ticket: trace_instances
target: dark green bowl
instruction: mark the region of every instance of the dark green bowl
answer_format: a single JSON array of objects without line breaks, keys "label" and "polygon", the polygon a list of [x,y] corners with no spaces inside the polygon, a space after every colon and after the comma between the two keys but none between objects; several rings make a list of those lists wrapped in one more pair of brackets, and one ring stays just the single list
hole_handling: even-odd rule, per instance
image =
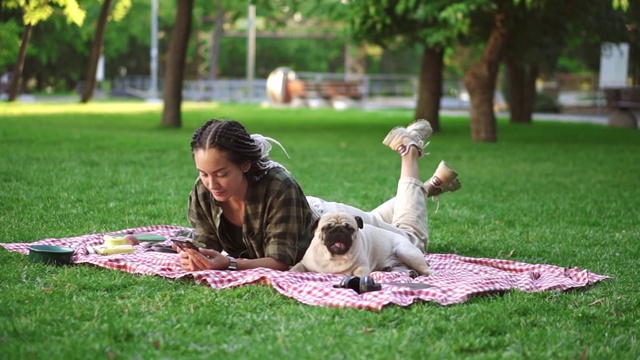
[{"label": "dark green bowl", "polygon": [[51,264],[56,265],[68,265],[72,263],[72,256],[74,251],[71,247],[66,247],[46,245],[33,245],[29,247],[29,257],[32,262],[42,262]]}]

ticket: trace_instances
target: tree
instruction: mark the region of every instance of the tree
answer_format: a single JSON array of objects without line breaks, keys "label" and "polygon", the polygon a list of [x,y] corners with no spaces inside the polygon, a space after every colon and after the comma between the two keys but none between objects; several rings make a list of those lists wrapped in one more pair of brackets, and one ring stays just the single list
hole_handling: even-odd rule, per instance
[{"label": "tree", "polygon": [[497,141],[496,122],[493,106],[494,95],[496,88],[496,82],[499,66],[502,59],[508,32],[505,22],[508,13],[504,7],[497,7],[489,13],[492,23],[489,38],[484,47],[479,60],[468,68],[464,76],[464,83],[471,99],[470,118],[471,136],[473,141],[492,142]]},{"label": "tree", "polygon": [[21,8],[23,12],[23,23],[24,27],[18,57],[13,68],[13,76],[10,87],[8,101],[12,102],[16,100],[19,92],[20,86],[27,50],[33,27],[41,21],[50,17],[56,9],[53,5],[60,7],[67,18],[68,23],[72,22],[79,26],[83,23],[85,15],[85,11],[80,8],[76,0],[30,0],[6,0],[0,3],[2,7],[9,9]]},{"label": "tree", "polygon": [[[190,34],[193,20],[194,0],[176,0],[177,8],[174,26],[171,36],[168,52],[163,93],[164,106],[161,123],[162,126],[173,127],[181,127],[181,119],[182,85],[184,77],[189,36]],[[280,5],[272,6],[270,1],[264,0],[256,2],[264,6],[267,11],[272,11],[275,9],[281,9]],[[230,2],[224,4],[237,4],[237,2]],[[292,4],[296,5],[298,1],[292,1]]]},{"label": "tree", "polygon": [[[120,21],[113,21],[109,22],[104,35],[104,43],[105,73],[107,77],[114,78],[123,75],[137,75],[148,76],[151,71],[150,67],[151,63],[150,59],[151,39],[150,33],[151,25],[151,0],[131,2],[131,7],[124,18]],[[176,2],[172,0],[158,0],[158,52],[159,56],[158,71],[163,75],[170,36],[175,20]],[[114,6],[114,14],[116,9]]]},{"label": "tree", "polygon": [[[204,42],[209,44],[206,49],[198,49],[202,54],[197,55],[206,55],[206,58],[202,56],[202,64],[197,75],[198,78],[207,78],[210,80],[214,80],[218,78],[220,74],[219,58],[224,34],[226,33],[225,28],[230,28],[239,17],[246,13],[246,4],[242,2],[227,0],[215,0],[214,4],[203,4],[194,9],[197,15],[196,20],[200,20],[197,26],[199,32],[208,28],[209,24],[213,23],[213,30],[209,38]],[[214,9],[210,9],[210,5],[214,5]],[[200,34],[197,34],[196,38],[200,38]],[[201,64],[200,60],[197,64]],[[213,16],[210,15],[213,11]]]},{"label": "tree", "polygon": [[216,0],[215,19],[215,29],[213,33],[211,46],[210,53],[210,59],[209,80],[215,80],[218,76],[218,59],[220,51],[220,46],[221,40],[224,34],[224,22],[226,11],[222,6],[221,0]]},{"label": "tree", "polygon": [[[418,88],[418,99],[414,119],[423,118],[428,120],[435,132],[440,130],[439,117],[440,101],[442,93],[443,48],[442,44],[429,45],[428,36],[425,32],[433,28],[434,19],[439,10],[435,6],[431,9],[426,11],[422,8],[429,5],[417,2],[401,0],[385,2],[382,6],[375,0],[348,3],[352,10],[351,19],[352,38],[358,41],[371,42],[384,47],[399,41],[405,46],[411,46],[417,43],[423,47],[423,53]],[[420,16],[420,14],[428,14],[428,17]]]},{"label": "tree", "polygon": [[181,117],[182,87],[186,60],[186,56],[189,38],[191,32],[192,18],[192,13],[194,0],[176,0],[177,7],[174,26],[169,47],[163,92],[163,96],[164,104],[161,125],[168,127],[181,127]]},{"label": "tree", "polygon": [[22,28],[19,20],[22,16],[16,16],[16,10],[12,11],[0,11],[0,72],[4,72],[7,67],[14,64],[18,56],[19,44],[14,40],[22,34]]},{"label": "tree", "polygon": [[[88,58],[89,42],[87,34],[83,29],[86,24],[86,19],[82,27],[68,25],[64,15],[57,12],[33,28],[26,57],[22,76],[23,82],[29,81],[29,87],[22,86],[20,91],[37,91],[41,92],[50,90],[55,91],[73,91],[82,79],[81,69],[84,69]],[[86,13],[89,14],[89,8]]]},{"label": "tree", "polygon": [[[528,34],[526,38],[517,38],[518,28],[527,28],[517,16],[525,11],[533,11],[526,16],[539,16],[540,22],[537,26],[548,26],[553,27],[553,22],[547,24],[550,18],[549,13],[557,17],[558,7],[567,6],[573,7],[573,11],[580,11],[586,8],[592,9],[591,4],[587,7],[575,0],[492,0],[487,7],[480,8],[474,16],[477,27],[481,32],[487,28],[486,15],[490,16],[490,28],[489,35],[479,60],[466,70],[464,82],[471,99],[471,108],[470,115],[472,140],[483,142],[497,142],[496,120],[493,108],[493,101],[496,85],[498,69],[509,42],[526,45],[529,49],[547,40],[561,44],[561,34],[556,34],[551,38],[540,37],[538,30]],[[528,104],[523,100],[531,97],[534,78],[532,75],[537,75],[537,65],[533,65],[527,72],[521,65],[523,60],[512,53],[508,64],[510,73],[514,80],[520,79],[524,81],[515,81],[514,91],[522,91],[513,95],[519,103],[516,107],[515,115],[517,119],[527,121],[527,113],[530,117],[532,102]],[[605,0],[608,9],[625,9],[629,6],[627,0]],[[591,13],[591,15],[578,18],[598,22],[602,21],[599,13]],[[560,17],[555,19],[571,24],[573,13],[565,10],[565,18]],[[582,32],[582,36],[588,36],[594,32]],[[525,81],[523,76],[528,72],[529,79]],[[576,27],[570,31],[581,31],[580,27]],[[592,28],[599,31],[601,27],[596,25]],[[544,9],[550,9],[547,14]]]},{"label": "tree", "polygon": [[[86,16],[82,26],[69,26],[62,11],[54,11],[50,17],[40,22],[32,30],[21,79],[23,84],[29,79],[29,87],[21,86],[21,91],[29,90],[42,91],[73,91],[86,79],[92,44],[96,31],[96,24],[103,1],[82,1],[82,7],[86,10]],[[150,20],[149,1],[137,1],[131,4],[131,9],[125,13],[122,4],[132,2],[129,0],[113,0],[104,37],[103,55],[105,80],[114,78],[127,72],[132,75],[147,75],[149,71],[149,24]],[[17,58],[22,32],[22,8],[7,10],[0,11],[0,71],[10,70],[8,64],[14,65]],[[164,33],[169,24],[173,24],[174,4],[172,0],[159,0],[162,8],[159,14],[160,34]],[[160,49],[166,49],[167,38],[160,37]]]},{"label": "tree", "polygon": [[[459,36],[468,30],[468,12],[474,6],[463,6],[459,3],[446,0],[440,0],[425,2],[409,0],[393,0],[382,3],[374,0],[364,0],[355,2],[349,2],[352,35],[355,40],[368,41],[385,46],[400,40],[406,46],[420,45],[423,49],[419,80],[418,100],[414,118],[427,118],[435,132],[440,130],[439,114],[443,83],[444,55],[446,48],[456,42]],[[477,1],[468,1],[473,3]]]},{"label": "tree", "polygon": [[[96,76],[99,60],[103,52],[104,35],[109,16],[109,11],[113,0],[103,0],[103,2],[96,26],[95,36],[92,43],[87,73],[82,94],[81,101],[83,103],[87,103],[92,98],[94,89],[96,84]],[[131,0],[122,0],[117,3],[113,16],[115,21],[118,21],[125,16],[131,6]]]},{"label": "tree", "polygon": [[[505,62],[508,79],[508,103],[512,123],[531,123],[536,94],[535,82],[540,74],[554,74],[560,56],[573,46],[579,45],[590,50],[590,56],[594,59],[598,59],[602,42],[619,42],[628,41],[623,10],[612,7],[611,0],[592,0],[588,6],[582,6],[579,2],[568,0],[560,0],[528,5],[524,2],[517,3],[510,16],[510,34],[506,46]],[[597,61],[592,61],[595,66],[593,71],[599,71]]]},{"label": "tree", "polygon": [[11,82],[9,88],[9,92],[8,101],[12,102],[16,100],[19,93],[21,79],[24,67],[27,49],[28,44],[30,39],[33,26],[29,23],[25,23],[21,41],[20,50],[19,48],[18,58],[13,68]]},{"label": "tree", "polygon": [[[536,92],[535,83],[539,75],[541,68],[548,67],[557,60],[559,47],[554,45],[554,41],[546,35],[553,34],[552,36],[559,36],[561,23],[552,25],[548,20],[541,17],[539,11],[530,11],[523,1],[515,7],[510,19],[513,23],[511,33],[506,45],[505,63],[508,82],[508,93],[506,97],[512,123],[531,123]],[[567,14],[557,14],[554,19],[559,19]],[[554,4],[560,4],[559,0]]]},{"label": "tree", "polygon": [[84,84],[81,100],[82,103],[86,103],[91,99],[96,82],[96,76],[99,59],[102,53],[104,32],[106,27],[107,20],[112,0],[104,0],[98,21],[96,27],[96,33],[91,48],[91,52],[89,60],[89,64],[86,78]]}]

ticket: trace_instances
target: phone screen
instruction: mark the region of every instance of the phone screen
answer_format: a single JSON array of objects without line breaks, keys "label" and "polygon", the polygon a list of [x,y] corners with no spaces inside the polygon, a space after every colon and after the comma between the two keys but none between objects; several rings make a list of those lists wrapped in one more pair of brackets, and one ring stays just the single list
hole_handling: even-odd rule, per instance
[{"label": "phone screen", "polygon": [[188,248],[196,250],[199,250],[199,248],[189,240],[185,239],[179,239],[175,238],[170,240],[174,243],[179,247],[184,250]]}]

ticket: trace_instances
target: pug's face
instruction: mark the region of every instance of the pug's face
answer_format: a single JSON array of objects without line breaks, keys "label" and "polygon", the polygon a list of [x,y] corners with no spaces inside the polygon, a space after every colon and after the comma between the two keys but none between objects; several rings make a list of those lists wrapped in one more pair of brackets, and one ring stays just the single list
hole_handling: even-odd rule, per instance
[{"label": "pug's face", "polygon": [[350,214],[335,212],[337,213],[325,213],[319,220],[316,234],[332,255],[344,255],[351,249],[358,236],[358,230],[363,226],[361,218]]}]

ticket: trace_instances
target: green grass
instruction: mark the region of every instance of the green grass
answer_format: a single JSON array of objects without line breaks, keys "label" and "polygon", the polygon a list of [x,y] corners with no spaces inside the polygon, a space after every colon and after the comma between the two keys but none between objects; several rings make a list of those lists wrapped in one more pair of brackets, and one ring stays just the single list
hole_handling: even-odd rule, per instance
[{"label": "green grass", "polygon": [[[193,283],[129,274],[90,266],[54,267],[30,263],[26,256],[0,249],[0,359],[153,359],[157,358],[336,359],[499,359],[639,359],[640,297],[637,284],[640,232],[640,132],[585,124],[537,122],[530,126],[512,125],[501,119],[498,125],[498,144],[475,143],[470,140],[468,118],[441,118],[443,131],[431,137],[430,156],[421,161],[423,178],[430,176],[440,159],[445,159],[459,171],[463,187],[458,193],[443,195],[438,213],[430,202],[430,252],[506,259],[587,269],[613,277],[588,288],[568,292],[516,293],[475,297],[465,303],[446,307],[423,302],[404,308],[390,305],[379,312],[306,306],[260,284],[218,291]],[[0,104],[0,242],[30,242],[49,237],[68,237],[155,224],[186,225],[186,199],[196,176],[188,146],[193,130],[211,116],[240,119],[250,131],[279,139],[292,158],[275,147],[271,155],[290,169],[307,193],[369,209],[393,195],[399,169],[398,157],[380,143],[389,128],[410,122],[411,111],[372,112],[265,108],[185,103],[182,129],[161,129],[159,105],[108,102],[89,104]]]}]

